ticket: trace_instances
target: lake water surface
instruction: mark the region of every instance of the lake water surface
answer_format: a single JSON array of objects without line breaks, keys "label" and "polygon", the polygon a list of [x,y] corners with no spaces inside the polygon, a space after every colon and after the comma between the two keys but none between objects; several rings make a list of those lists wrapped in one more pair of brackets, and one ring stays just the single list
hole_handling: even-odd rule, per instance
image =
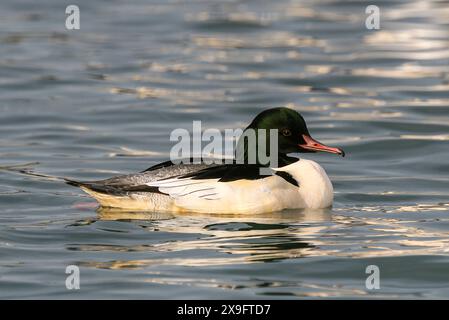
[{"label": "lake water surface", "polygon": [[[65,3],[58,1],[2,0],[0,15],[0,298],[107,298],[214,299],[237,298],[259,299],[312,298],[449,298],[449,1],[442,1],[219,1],[99,1],[75,0],[81,11],[81,30],[65,30]],[[120,212],[109,209],[95,209],[95,202],[80,190],[65,184],[57,178],[96,179],[142,170],[169,157],[171,131],[176,128],[191,128],[193,120],[201,120],[204,128],[242,128],[264,108],[287,105],[302,112],[313,136],[325,143],[342,147],[347,153],[346,159],[326,154],[306,155],[324,166],[335,186],[334,209],[320,212],[293,211],[259,216],[170,215]],[[365,7],[374,3],[381,8],[381,30],[365,29]],[[81,273],[81,290],[66,290],[66,266],[78,265]],[[380,268],[380,290],[367,290],[365,268],[371,264]]]}]

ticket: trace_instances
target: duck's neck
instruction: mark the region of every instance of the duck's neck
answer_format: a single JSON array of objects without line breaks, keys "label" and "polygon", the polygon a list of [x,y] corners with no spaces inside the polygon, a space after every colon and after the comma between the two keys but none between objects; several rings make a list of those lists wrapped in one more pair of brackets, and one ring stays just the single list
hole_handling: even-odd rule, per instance
[{"label": "duck's neck", "polygon": [[293,163],[299,160],[299,158],[293,157],[291,157],[286,154],[279,154],[278,157],[278,167],[282,167]]},{"label": "duck's neck", "polygon": [[270,154],[266,155],[265,159],[260,159],[259,153],[256,151],[256,157],[252,157],[249,155],[248,148],[245,148],[241,156],[236,150],[235,158],[237,163],[250,164],[254,164],[265,167],[282,167],[293,163],[299,160],[298,158],[292,157],[286,154],[282,153],[277,153],[277,163],[273,163],[269,162],[267,164],[267,160],[271,159]]}]

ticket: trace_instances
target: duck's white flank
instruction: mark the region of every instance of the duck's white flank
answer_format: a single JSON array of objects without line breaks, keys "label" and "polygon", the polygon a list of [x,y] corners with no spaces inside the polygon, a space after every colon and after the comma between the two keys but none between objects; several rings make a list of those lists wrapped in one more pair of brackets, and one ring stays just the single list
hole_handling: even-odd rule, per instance
[{"label": "duck's white flank", "polygon": [[299,187],[288,182],[284,179],[276,175],[262,179],[250,180],[238,180],[230,182],[220,182],[216,179],[199,180],[181,179],[171,179],[148,184],[152,186],[158,186],[160,191],[169,194],[174,206],[189,211],[208,213],[227,213],[250,214],[279,211],[284,209],[305,208],[317,209],[331,207],[333,199],[333,187],[327,175],[322,167],[314,161],[303,159],[287,166],[275,169],[277,171],[284,171],[290,174],[298,183]]},{"label": "duck's white flank", "polygon": [[290,174],[298,183],[299,187],[288,182],[280,176],[274,175],[266,178],[253,180],[239,180],[228,182],[220,182],[216,179],[205,179],[175,178],[150,182],[146,185],[158,188],[164,194],[150,193],[136,193],[123,196],[116,196],[98,193],[84,187],[83,190],[95,197],[103,206],[116,207],[135,210],[149,210],[159,212],[233,213],[238,214],[253,214],[279,211],[285,209],[307,208],[312,209],[320,209],[330,207],[333,201],[333,187],[324,169],[314,161],[302,159],[292,164],[279,168],[274,168],[275,171],[284,171]]}]

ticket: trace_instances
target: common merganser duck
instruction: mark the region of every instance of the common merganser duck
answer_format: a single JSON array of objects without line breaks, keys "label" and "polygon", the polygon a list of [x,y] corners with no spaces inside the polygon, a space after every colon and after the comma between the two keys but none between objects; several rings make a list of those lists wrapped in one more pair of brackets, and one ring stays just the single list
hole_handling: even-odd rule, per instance
[{"label": "common merganser duck", "polygon": [[[295,110],[282,107],[265,110],[257,115],[244,132],[249,129],[278,129],[278,164],[276,168],[262,165],[257,157],[254,164],[247,163],[246,144],[244,150],[243,163],[234,162],[230,164],[181,163],[175,164],[171,160],[153,166],[139,173],[117,176],[106,180],[83,182],[66,179],[67,183],[79,187],[92,196],[104,207],[114,207],[129,210],[178,213],[184,212],[252,214],[280,211],[284,209],[321,209],[330,207],[333,202],[333,186],[324,169],[314,161],[292,157],[286,154],[293,153],[327,152],[344,156],[343,149],[326,146],[310,137],[304,118]],[[271,170],[272,175],[261,174],[260,168]]]}]

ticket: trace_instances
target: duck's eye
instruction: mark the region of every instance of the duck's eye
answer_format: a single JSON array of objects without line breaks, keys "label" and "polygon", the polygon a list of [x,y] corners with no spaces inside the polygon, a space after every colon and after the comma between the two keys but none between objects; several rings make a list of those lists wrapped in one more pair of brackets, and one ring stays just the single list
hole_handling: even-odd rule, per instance
[{"label": "duck's eye", "polygon": [[286,137],[288,136],[292,136],[290,135],[292,134],[290,130],[286,128],[285,128],[281,130],[281,134]]}]

